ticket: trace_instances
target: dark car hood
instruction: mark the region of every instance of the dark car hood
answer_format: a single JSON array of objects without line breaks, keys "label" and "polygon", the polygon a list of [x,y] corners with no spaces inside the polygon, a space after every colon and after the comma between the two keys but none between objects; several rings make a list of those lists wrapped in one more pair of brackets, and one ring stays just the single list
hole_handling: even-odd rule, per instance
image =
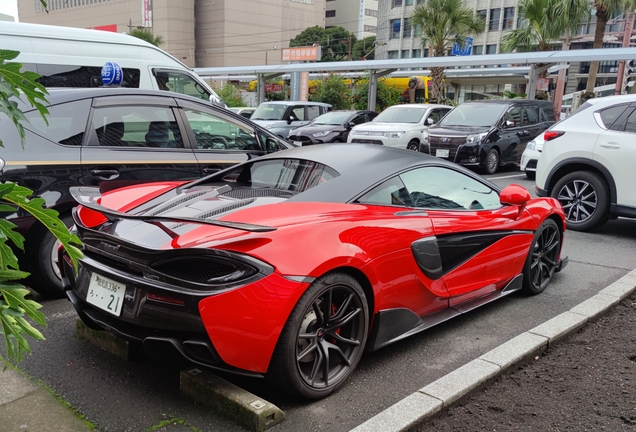
[{"label": "dark car hood", "polygon": [[301,127],[295,129],[290,132],[290,135],[306,135],[326,131],[334,131],[339,129],[343,129],[341,125],[309,125]]},{"label": "dark car hood", "polygon": [[490,126],[469,127],[467,126],[443,126],[434,126],[428,129],[429,135],[440,136],[446,136],[450,137],[455,136],[464,136],[474,134],[478,134],[490,131],[494,127]]}]

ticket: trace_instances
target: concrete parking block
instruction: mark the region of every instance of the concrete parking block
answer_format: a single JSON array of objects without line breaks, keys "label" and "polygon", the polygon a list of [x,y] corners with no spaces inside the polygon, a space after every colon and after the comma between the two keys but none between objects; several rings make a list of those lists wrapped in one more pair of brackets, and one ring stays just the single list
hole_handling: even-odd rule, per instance
[{"label": "concrete parking block", "polygon": [[586,324],[588,320],[587,316],[568,311],[557,316],[530,330],[529,333],[548,338],[549,345],[552,344],[565,336]]},{"label": "concrete parking block", "polygon": [[605,313],[610,308],[620,302],[620,298],[603,294],[598,294],[569,310],[572,312],[588,316],[588,320],[592,320]]},{"label": "concrete parking block", "polygon": [[628,296],[636,289],[634,284],[630,284],[622,282],[620,280],[608,286],[599,292],[599,294],[603,294],[605,295],[618,297],[622,300]]},{"label": "concrete parking block", "polygon": [[76,323],[76,333],[77,337],[87,340],[105,351],[127,361],[131,361],[137,359],[143,355],[141,352],[141,348],[133,346],[128,341],[118,337],[110,332],[97,330],[92,329],[86,326],[80,318],[77,318]]},{"label": "concrete parking block", "polygon": [[403,399],[350,431],[351,432],[396,432],[406,430],[429,418],[441,410],[443,406],[442,400],[436,398],[422,393],[416,392]]},{"label": "concrete parking block", "polygon": [[519,362],[525,358],[546,350],[548,345],[548,338],[527,332],[508,341],[479,357],[479,359],[496,364],[503,370],[508,368]]},{"label": "concrete parking block", "polygon": [[213,408],[219,413],[231,419],[251,431],[259,432],[271,428],[285,419],[285,413],[276,406],[229,382],[209,372],[196,369],[189,369],[181,372],[180,377],[180,388],[181,392],[198,401]]},{"label": "concrete parking block", "polygon": [[477,359],[466,364],[419,390],[419,392],[441,400],[444,407],[448,406],[497,375],[500,371],[500,367],[494,363]]}]

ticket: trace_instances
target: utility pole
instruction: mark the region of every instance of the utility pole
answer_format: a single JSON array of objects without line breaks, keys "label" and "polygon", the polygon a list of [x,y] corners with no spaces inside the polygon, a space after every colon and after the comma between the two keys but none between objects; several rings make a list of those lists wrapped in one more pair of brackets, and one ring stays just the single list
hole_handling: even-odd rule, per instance
[{"label": "utility pole", "polygon": [[351,61],[352,51],[352,38],[350,34],[348,41],[348,61]]},{"label": "utility pole", "polygon": [[130,17],[129,20],[128,26],[129,30],[128,34],[131,34],[132,32],[132,20]]}]

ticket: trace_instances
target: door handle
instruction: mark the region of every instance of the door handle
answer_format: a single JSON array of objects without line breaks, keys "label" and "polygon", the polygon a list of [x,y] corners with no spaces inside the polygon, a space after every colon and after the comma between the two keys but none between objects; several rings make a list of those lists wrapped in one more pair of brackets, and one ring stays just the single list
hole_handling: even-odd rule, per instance
[{"label": "door handle", "polygon": [[202,170],[205,176],[206,175],[207,175],[215,173],[220,171],[221,169],[222,168],[214,167],[204,167]]},{"label": "door handle", "polygon": [[619,149],[620,147],[619,143],[609,142],[607,143],[603,143],[599,145],[599,146],[604,148],[613,150],[614,149]]},{"label": "door handle", "polygon": [[114,169],[95,169],[90,171],[91,175],[102,180],[113,180],[119,177],[120,172]]}]

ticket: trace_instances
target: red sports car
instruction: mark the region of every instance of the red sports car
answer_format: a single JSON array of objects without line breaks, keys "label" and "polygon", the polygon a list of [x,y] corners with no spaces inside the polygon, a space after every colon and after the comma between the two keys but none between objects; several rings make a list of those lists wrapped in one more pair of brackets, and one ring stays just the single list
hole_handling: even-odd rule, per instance
[{"label": "red sports car", "polygon": [[84,256],[76,273],[66,257],[62,259],[68,295],[83,321],[91,328],[104,329],[141,344],[150,355],[166,357],[175,353],[198,365],[254,376],[266,376],[290,393],[313,399],[325,397],[339,387],[354,370],[365,350],[375,350],[513,292],[541,293],[567,261],[560,257],[565,227],[564,215],[559,202],[551,198],[532,199],[524,188],[515,184],[501,189],[462,167],[431,156],[375,145],[341,144],[296,148],[243,163],[197,181],[152,183],[103,193],[90,188],[75,188],[72,193],[80,204],[74,211],[75,229],[84,243]]}]

